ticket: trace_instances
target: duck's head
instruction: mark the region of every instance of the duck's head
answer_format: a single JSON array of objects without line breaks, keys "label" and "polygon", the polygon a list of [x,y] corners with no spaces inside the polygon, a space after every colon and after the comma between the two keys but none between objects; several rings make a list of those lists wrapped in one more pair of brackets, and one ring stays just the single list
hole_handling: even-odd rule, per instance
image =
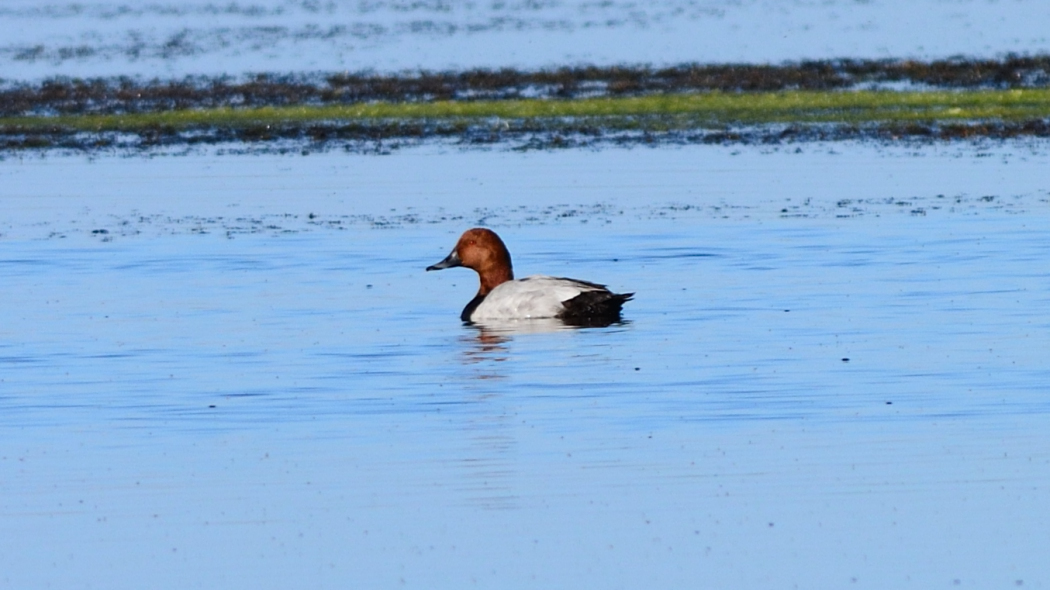
[{"label": "duck's head", "polygon": [[496,233],[484,228],[473,228],[463,233],[452,252],[442,261],[426,268],[427,271],[443,269],[462,266],[477,271],[481,280],[481,294],[485,294],[500,284],[513,279],[511,257],[504,243]]}]

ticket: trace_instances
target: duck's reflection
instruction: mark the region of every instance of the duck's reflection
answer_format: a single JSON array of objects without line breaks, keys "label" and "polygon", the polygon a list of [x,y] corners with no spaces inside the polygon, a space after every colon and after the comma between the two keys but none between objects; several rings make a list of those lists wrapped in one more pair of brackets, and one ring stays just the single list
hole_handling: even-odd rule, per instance
[{"label": "duck's reflection", "polygon": [[462,365],[471,369],[462,374],[465,378],[463,392],[471,402],[472,411],[460,415],[462,422],[460,426],[467,442],[457,463],[463,472],[462,491],[468,504],[488,509],[505,510],[517,508],[519,499],[517,493],[518,430],[521,420],[512,393],[514,386],[506,384],[515,373],[512,363],[505,362],[514,358],[513,340],[524,335],[556,332],[573,329],[557,319],[467,323],[457,340],[460,345]]},{"label": "duck's reflection", "polygon": [[[520,344],[532,335],[547,334],[577,330],[582,327],[567,324],[557,319],[534,319],[530,320],[489,321],[466,324],[458,338],[462,363],[466,370],[459,373],[462,380],[460,422],[458,426],[465,437],[465,445],[460,451],[455,463],[462,473],[461,490],[465,502],[472,506],[495,510],[513,510],[519,506],[519,437],[531,427],[522,411],[522,385],[528,385],[528,359],[520,358],[524,348]],[[508,362],[517,358],[523,363]]]},{"label": "duck's reflection", "polygon": [[[577,329],[576,326],[569,325],[555,318],[475,322],[464,325],[467,331],[459,340],[465,345],[463,353],[463,363],[468,365],[486,362],[502,362],[508,360],[508,349],[506,345],[517,335],[547,333]],[[479,379],[501,378],[498,374],[477,375]]]},{"label": "duck's reflection", "polygon": [[[480,330],[469,330],[458,338],[463,350],[462,361],[464,365],[471,365],[489,362],[502,362],[508,359],[508,349],[506,345],[512,340],[509,335],[485,332]],[[492,378],[492,376],[482,376],[478,378]]]},{"label": "duck's reflection", "polygon": [[582,327],[577,325],[567,323],[557,318],[539,318],[535,319],[501,320],[485,320],[468,324],[468,326],[486,334],[510,336],[514,335],[546,333],[574,330]]}]

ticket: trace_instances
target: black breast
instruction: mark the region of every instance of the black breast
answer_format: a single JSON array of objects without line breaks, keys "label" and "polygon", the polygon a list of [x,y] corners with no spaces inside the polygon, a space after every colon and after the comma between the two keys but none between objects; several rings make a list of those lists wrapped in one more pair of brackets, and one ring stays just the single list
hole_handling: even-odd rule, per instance
[{"label": "black breast", "polygon": [[471,321],[470,317],[476,309],[484,300],[486,296],[479,294],[469,302],[463,310],[461,314],[461,320],[465,322]]}]

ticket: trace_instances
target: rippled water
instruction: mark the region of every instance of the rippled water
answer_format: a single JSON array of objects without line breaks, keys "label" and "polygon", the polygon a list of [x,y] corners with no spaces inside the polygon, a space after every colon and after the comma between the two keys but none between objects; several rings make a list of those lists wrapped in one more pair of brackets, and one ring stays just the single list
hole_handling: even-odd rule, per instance
[{"label": "rippled water", "polygon": [[[176,156],[158,150],[141,157],[17,154],[0,160],[0,588],[837,588],[1050,587],[1049,315],[1050,158],[1045,143],[874,145],[842,143],[778,147],[700,146],[543,152],[471,151],[433,144],[388,156],[235,154],[240,145]],[[1031,1],[628,2],[36,2],[13,0],[0,5],[0,84],[54,76],[171,76],[276,72],[741,61],[850,57],[984,57],[1047,51],[1047,3]],[[605,329],[561,329],[545,324],[491,330],[461,325],[457,316],[477,287],[470,271],[424,272],[473,224],[494,227],[510,245],[519,274],[567,274],[636,293],[622,324]]]},{"label": "rippled water", "polygon": [[1008,52],[1026,54],[1050,51],[1046,23],[1050,21],[1050,4],[1039,0],[788,0],[662,0],[654,3],[623,0],[364,1],[256,0],[245,2],[184,1],[140,3],[102,0],[70,1],[7,0],[0,8],[0,77],[19,80],[53,76],[124,76],[242,75],[246,73],[363,70],[391,72],[454,68],[555,67],[570,64],[769,62],[850,57],[897,58],[998,57]]},{"label": "rippled water", "polygon": [[[1048,534],[1050,333],[1048,156],[1041,144],[910,148],[817,143],[792,150],[708,147],[533,153],[408,150],[393,156],[193,156],[140,159],[53,157],[0,163],[0,434],[0,586],[13,588],[358,587],[615,588],[1046,587]],[[447,253],[461,229],[480,222],[496,228],[513,251],[517,272],[576,276],[637,293],[620,325],[605,329],[491,331],[462,325],[456,318],[477,287],[469,271],[422,272]]]}]

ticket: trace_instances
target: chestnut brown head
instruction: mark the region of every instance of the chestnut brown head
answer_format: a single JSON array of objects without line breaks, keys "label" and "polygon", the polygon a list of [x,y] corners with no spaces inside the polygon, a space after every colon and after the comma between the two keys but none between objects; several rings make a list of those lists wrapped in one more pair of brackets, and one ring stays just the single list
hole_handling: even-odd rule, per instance
[{"label": "chestnut brown head", "polygon": [[512,265],[510,255],[503,242],[495,232],[484,228],[473,228],[463,233],[452,252],[442,261],[426,268],[427,271],[438,270],[460,266],[472,269],[479,273],[481,284],[480,294],[486,294],[498,285],[513,279]]}]

